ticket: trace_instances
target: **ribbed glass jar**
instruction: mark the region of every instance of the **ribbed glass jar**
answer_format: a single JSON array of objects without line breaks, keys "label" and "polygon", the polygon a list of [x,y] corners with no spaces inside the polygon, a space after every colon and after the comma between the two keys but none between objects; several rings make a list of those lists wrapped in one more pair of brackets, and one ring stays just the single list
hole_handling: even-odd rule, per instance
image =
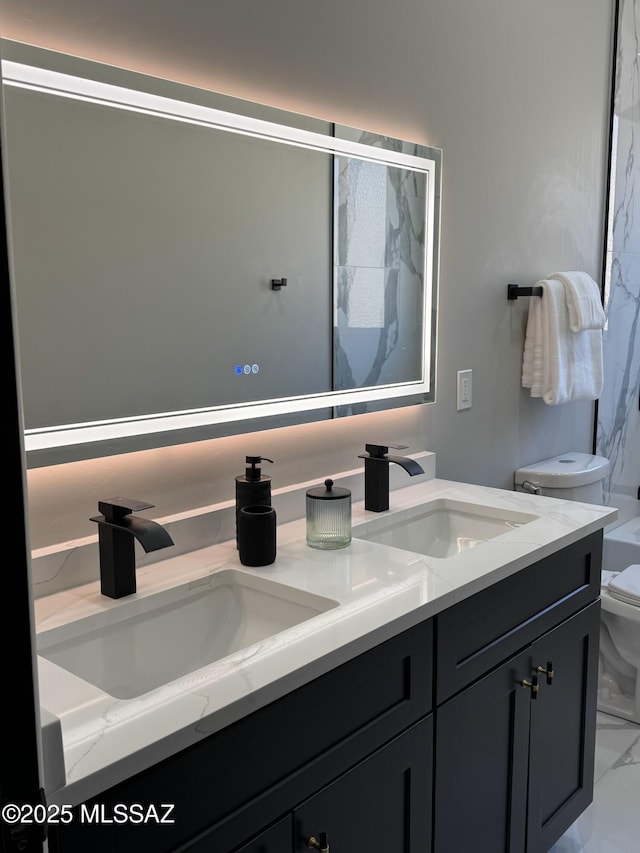
[{"label": "ribbed glass jar", "polygon": [[334,487],[332,479],[326,479],[323,487],[310,488],[306,494],[306,534],[307,544],[314,548],[328,550],[346,547],[351,541],[351,493],[349,489]]}]

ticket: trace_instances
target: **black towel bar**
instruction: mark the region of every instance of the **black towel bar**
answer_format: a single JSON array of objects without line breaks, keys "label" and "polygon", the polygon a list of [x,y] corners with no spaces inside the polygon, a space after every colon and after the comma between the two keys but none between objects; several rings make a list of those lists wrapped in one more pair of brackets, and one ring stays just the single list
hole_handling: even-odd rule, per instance
[{"label": "black towel bar", "polygon": [[524,287],[514,284],[508,284],[507,289],[507,298],[510,300],[514,300],[521,296],[538,296],[542,297],[543,293],[542,286]]}]

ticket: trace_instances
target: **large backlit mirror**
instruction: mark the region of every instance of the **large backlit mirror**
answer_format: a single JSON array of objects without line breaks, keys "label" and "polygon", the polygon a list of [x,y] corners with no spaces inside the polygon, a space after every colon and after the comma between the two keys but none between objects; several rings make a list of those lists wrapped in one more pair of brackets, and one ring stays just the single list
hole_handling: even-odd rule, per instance
[{"label": "large backlit mirror", "polygon": [[5,40],[0,43],[3,85],[3,152],[8,188],[8,214],[28,463],[33,466],[426,402],[434,400],[436,310],[441,151],[278,110],[168,81]]}]

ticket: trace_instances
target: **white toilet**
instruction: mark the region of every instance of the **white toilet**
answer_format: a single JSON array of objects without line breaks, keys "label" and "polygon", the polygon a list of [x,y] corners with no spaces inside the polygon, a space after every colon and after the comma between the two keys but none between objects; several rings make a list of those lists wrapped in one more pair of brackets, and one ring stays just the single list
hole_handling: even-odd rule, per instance
[{"label": "white toilet", "polygon": [[[603,564],[601,592],[601,620],[598,701],[599,710],[640,724],[640,563],[626,567],[616,566],[616,571]],[[604,504],[604,482],[609,470],[609,461],[604,457],[582,453],[567,453],[518,469],[515,473],[514,482],[516,490],[593,504]]]}]

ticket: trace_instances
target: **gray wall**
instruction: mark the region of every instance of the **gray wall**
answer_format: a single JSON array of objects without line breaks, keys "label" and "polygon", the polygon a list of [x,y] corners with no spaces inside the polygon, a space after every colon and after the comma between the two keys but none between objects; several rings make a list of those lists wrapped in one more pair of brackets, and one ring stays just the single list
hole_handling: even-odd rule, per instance
[{"label": "gray wall", "polygon": [[[234,497],[234,476],[242,472],[245,453],[261,453],[276,460],[270,468],[275,487],[358,466],[364,442],[381,440],[436,452],[438,476],[510,488],[515,467],[568,450],[592,450],[593,404],[584,402],[549,407],[520,388],[520,366],[528,301],[506,302],[506,283],[530,284],[554,270],[583,269],[600,280],[607,154],[613,0],[541,0],[537,5],[518,0],[393,0],[330,0],[313,4],[298,0],[195,2],[136,0],[2,0],[2,35],[293,110],[438,147],[444,150],[437,395],[435,405],[180,447],[36,470],[29,472],[30,530],[33,547],[94,533],[87,516],[94,513],[97,498],[120,492],[155,503],[157,516]],[[455,412],[455,371],[473,367],[473,409]]]}]

